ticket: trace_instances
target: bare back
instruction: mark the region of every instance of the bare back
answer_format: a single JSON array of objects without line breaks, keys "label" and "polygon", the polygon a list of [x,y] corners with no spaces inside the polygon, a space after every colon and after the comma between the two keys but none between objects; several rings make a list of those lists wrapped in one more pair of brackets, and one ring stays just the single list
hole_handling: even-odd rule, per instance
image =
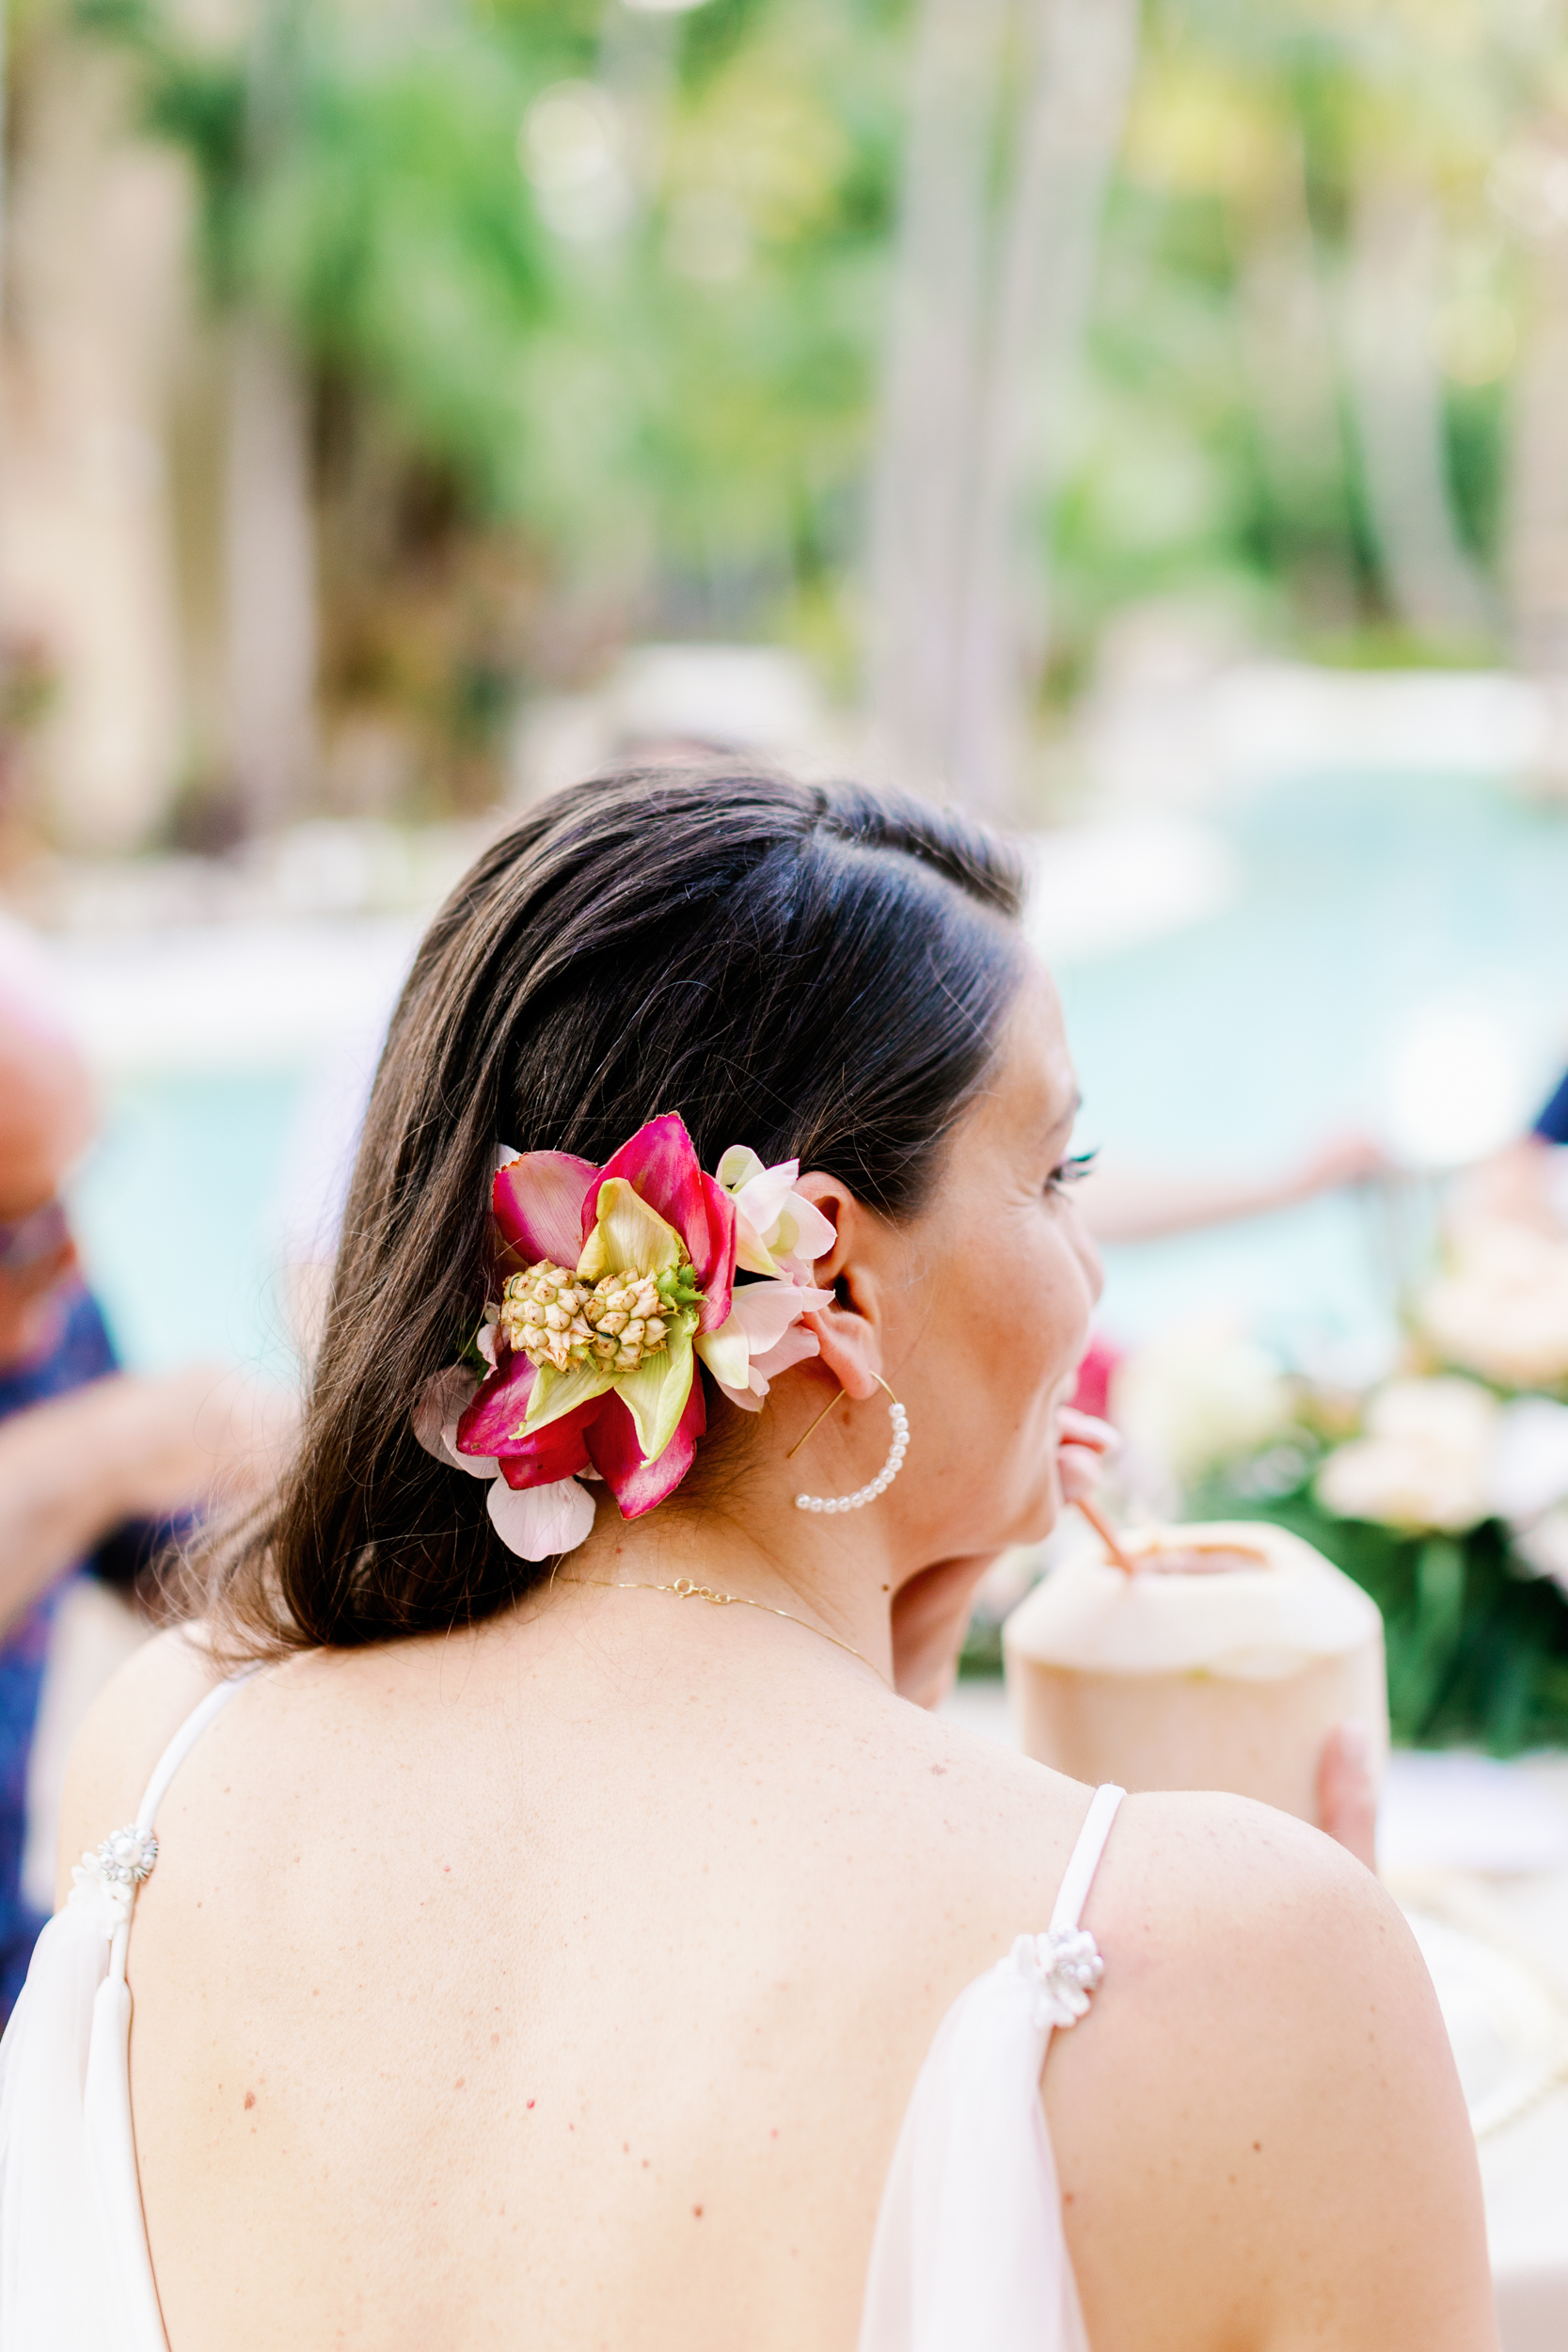
[{"label": "bare back", "polygon": [[[141,1898],[131,1948],[133,2107],[148,2230],[170,2346],[529,2344],[562,2352],[636,2343],[641,2352],[818,2352],[854,2345],[878,2203],[912,2080],[948,2003],[1024,1930],[1044,1926],[1088,1792],[903,1703],[816,1638],[643,1597],[608,1611],[581,1594],[460,1636],[298,1660],[258,1677],[207,1734],[164,1801],[159,1867]],[[1089,1910],[1107,1969],[1091,2021],[1053,2054],[1044,2078],[1073,2255],[1096,2352],[1231,2345],[1483,2346],[1475,2194],[1452,2162],[1454,2086],[1437,2012],[1396,1916],[1359,1868],[1283,1818],[1227,1800],[1141,1798],[1124,1807]],[[189,1645],[166,1637],[107,1695],[76,1765],[66,1836],[71,1851],[132,1812],[154,1754],[209,1679]],[[1417,2227],[1406,2254],[1386,2215],[1372,2233],[1367,2185],[1397,2166]]]}]

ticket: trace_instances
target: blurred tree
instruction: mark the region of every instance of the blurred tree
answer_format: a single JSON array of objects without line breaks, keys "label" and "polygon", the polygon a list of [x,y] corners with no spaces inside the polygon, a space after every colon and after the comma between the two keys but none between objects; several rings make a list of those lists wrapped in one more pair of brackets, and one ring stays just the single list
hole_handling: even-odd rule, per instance
[{"label": "blurred tree", "polygon": [[[515,691],[583,681],[631,635],[781,635],[809,648],[842,688],[863,664],[896,764],[996,800],[1024,759],[1043,648],[1050,695],[1080,679],[1107,613],[1140,597],[1217,600],[1288,643],[1443,659],[1488,638],[1499,564],[1525,644],[1546,644],[1568,605],[1565,328],[1557,241],[1568,225],[1560,0],[1147,0],[1125,136],[1116,153],[1132,0],[714,0],[684,16],[628,9],[620,0],[431,0],[390,13],[339,0],[253,0],[224,35],[187,0],[73,0],[78,13],[135,56],[148,127],[187,154],[201,189],[203,276],[231,352],[232,638],[272,664],[238,737],[280,745],[252,804],[280,805],[310,753],[299,711],[318,647],[322,789],[343,805],[441,806],[494,793]],[[273,482],[241,529],[240,478]]]}]

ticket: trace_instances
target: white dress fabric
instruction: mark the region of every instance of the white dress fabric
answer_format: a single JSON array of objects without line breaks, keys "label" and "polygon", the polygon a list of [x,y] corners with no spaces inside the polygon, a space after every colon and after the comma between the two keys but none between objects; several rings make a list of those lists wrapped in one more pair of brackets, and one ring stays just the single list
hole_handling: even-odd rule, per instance
[{"label": "white dress fabric", "polygon": [[1046,1934],[1019,1936],[1010,1953],[959,1994],[939,2027],[906,2113],[879,2214],[859,2341],[861,2352],[1085,2352],[1087,2341],[1063,2229],[1060,2191],[1038,2085],[1051,2033],[1084,2015],[1102,1967],[1093,1938],[1081,1928],[1082,1910],[1124,1791],[1107,1785],[1097,1791],[1069,1863]]},{"label": "white dress fabric", "polygon": [[[1047,1933],[1020,1936],[1010,1953],[958,1995],[938,2030],[906,2114],[878,2220],[859,2342],[867,2352],[1087,2352],[1038,2087],[1050,2033],[1083,2015],[1101,1966],[1079,1917],[1122,1791],[1098,1790],[1069,1865]],[[161,1757],[135,1820],[76,1867],[71,1898],[45,1927],[0,2050],[0,2352],[168,2352],[151,2266],[137,2175],[129,2084],[130,1994],[124,1972],[135,1893],[156,1861],[155,1814],[175,1771],[249,1675],[218,1685],[196,1709]]]}]

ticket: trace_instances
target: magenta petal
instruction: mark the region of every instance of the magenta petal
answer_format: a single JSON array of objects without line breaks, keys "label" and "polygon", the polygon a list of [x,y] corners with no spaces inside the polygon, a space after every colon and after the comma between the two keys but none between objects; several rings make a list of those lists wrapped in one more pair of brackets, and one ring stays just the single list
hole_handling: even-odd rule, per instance
[{"label": "magenta petal", "polygon": [[688,1237],[697,1281],[705,1294],[705,1304],[700,1313],[699,1327],[705,1331],[716,1331],[725,1323],[731,1311],[737,1241],[736,1215],[733,1199],[705,1172],[702,1179],[705,1210],[705,1250],[700,1253],[691,1235]]},{"label": "magenta petal", "polygon": [[484,1382],[458,1422],[458,1451],[499,1459],[502,1475],[515,1489],[552,1483],[578,1472],[588,1465],[582,1433],[604,1400],[596,1398],[533,1435],[519,1435],[537,1374],[527,1357],[515,1353],[507,1357],[502,1368]]},{"label": "magenta petal", "polygon": [[525,1418],[537,1373],[526,1355],[506,1353],[499,1368],[484,1380],[458,1421],[457,1450],[466,1454],[494,1457],[504,1444],[511,1442]]},{"label": "magenta petal", "polygon": [[544,1152],[525,1154],[498,1171],[493,1181],[492,1205],[503,1246],[517,1252],[525,1264],[546,1260],[575,1269],[581,1249],[584,1229],[582,1200],[599,1173],[586,1161],[567,1153]]},{"label": "magenta petal", "polygon": [[628,1182],[643,1200],[680,1232],[696,1263],[687,1228],[694,1222],[699,1238],[706,1237],[707,1211],[703,1190],[703,1175],[689,1136],[678,1114],[665,1114],[649,1121],[610,1157],[587,1191],[582,1212],[582,1234],[585,1239],[590,1229],[599,1188],[607,1179],[617,1176]]},{"label": "magenta petal", "polygon": [[515,1490],[553,1485],[587,1470],[590,1458],[585,1439],[589,1429],[603,1410],[608,1399],[603,1396],[592,1400],[514,1446],[502,1449],[498,1456],[501,1477]]},{"label": "magenta petal", "polygon": [[679,1115],[671,1113],[649,1121],[613,1155],[588,1188],[582,1205],[582,1232],[585,1238],[591,1228],[599,1188],[611,1176],[621,1177],[680,1233],[691,1260],[697,1283],[707,1296],[701,1327],[714,1330],[728,1318],[736,1259],[736,1235],[735,1205],[727,1193],[701,1169],[691,1140]]},{"label": "magenta petal", "polygon": [[603,1400],[602,1409],[588,1437],[588,1450],[594,1465],[612,1490],[624,1519],[642,1516],[668,1498],[691,1466],[696,1439],[706,1430],[705,1411],[701,1373],[694,1367],[690,1391],[684,1413],[670,1442],[653,1463],[643,1462],[631,1413],[613,1391]]}]

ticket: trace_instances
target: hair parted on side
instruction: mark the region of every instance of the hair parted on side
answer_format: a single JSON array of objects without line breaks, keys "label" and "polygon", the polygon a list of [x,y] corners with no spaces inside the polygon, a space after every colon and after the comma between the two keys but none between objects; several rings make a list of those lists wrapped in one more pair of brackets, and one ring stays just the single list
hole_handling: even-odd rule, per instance
[{"label": "hair parted on side", "polygon": [[484,1483],[433,1460],[413,1437],[409,1410],[426,1377],[455,1359],[482,1317],[489,1275],[488,1191],[496,1146],[566,1152],[601,1164],[649,1118],[679,1111],[708,1170],[732,1143],[832,1175],[890,1218],[917,1214],[937,1173],[944,1141],[989,1069],[1021,977],[1022,867],[1009,849],[970,819],[911,799],[728,766],[628,769],[568,788],[531,810],[485,850],[431,923],[390,1023],[347,1200],[328,1309],[297,1449],[275,1493],[241,1525],[215,1534],[189,1562],[178,1605],[205,1613],[224,1651],[256,1657],[442,1630],[500,1609],[548,1573],[508,1551],[489,1523]]}]

